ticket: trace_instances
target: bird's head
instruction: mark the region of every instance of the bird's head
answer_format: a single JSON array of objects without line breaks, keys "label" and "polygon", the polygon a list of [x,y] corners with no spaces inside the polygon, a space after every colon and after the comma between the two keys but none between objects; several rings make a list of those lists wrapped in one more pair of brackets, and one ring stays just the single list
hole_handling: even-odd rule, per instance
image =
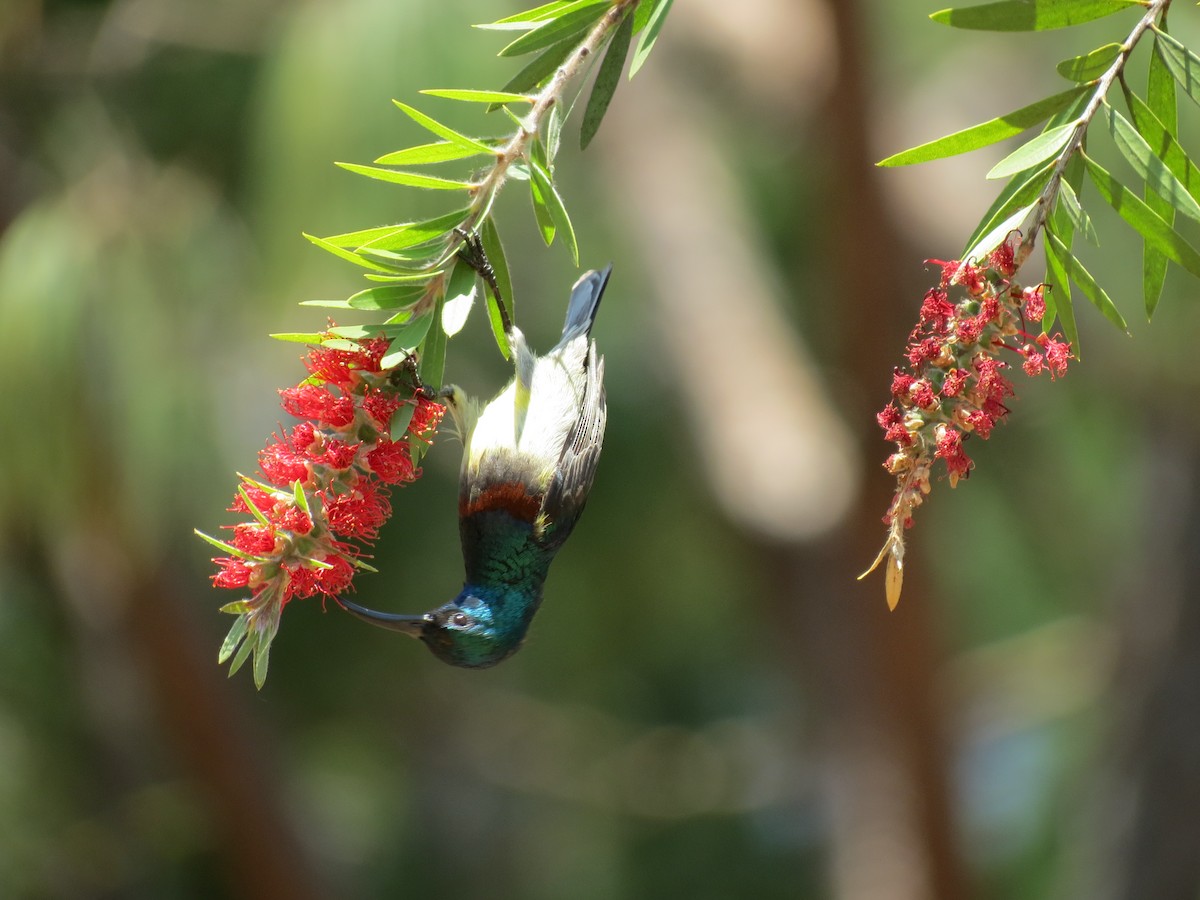
[{"label": "bird's head", "polygon": [[518,621],[508,624],[497,620],[492,605],[465,589],[455,600],[422,615],[400,615],[377,612],[342,599],[337,602],[351,614],[375,626],[407,634],[421,640],[437,658],[450,665],[469,668],[487,668],[500,663],[519,648],[528,625],[527,621]]}]

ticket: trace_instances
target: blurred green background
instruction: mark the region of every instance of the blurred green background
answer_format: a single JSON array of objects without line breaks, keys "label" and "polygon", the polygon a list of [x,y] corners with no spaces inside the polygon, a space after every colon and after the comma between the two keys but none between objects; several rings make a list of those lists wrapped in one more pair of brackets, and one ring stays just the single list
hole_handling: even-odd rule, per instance
[{"label": "blurred green background", "polygon": [[[874,0],[697,0],[676,4],[648,66],[618,95],[596,142],[580,157],[570,124],[559,172],[588,267],[617,264],[596,334],[607,360],[610,412],[605,453],[586,517],[556,564],[527,648],[495,671],[452,671],[417,646],[308,601],[287,608],[265,690],[216,667],[228,596],[209,587],[211,550],[191,534],[223,525],[236,483],[283,417],[275,391],[301,379],[300,347],[268,340],[267,332],[319,330],[323,314],[296,302],[358,291],[358,273],[301,239],[442,212],[447,201],[336,170],[423,139],[389,101],[428,87],[499,87],[519,64],[494,58],[498,36],[466,27],[518,11],[497,0],[422,3],[391,0],[3,0],[0,24],[0,896],[22,898],[348,897],[689,898],[1197,898],[1200,894],[1200,582],[1195,285],[1174,271],[1153,328],[1140,316],[1140,247],[1114,218],[1095,210],[1105,250],[1084,255],[1131,322],[1132,340],[1081,308],[1084,359],[1062,383],[1020,380],[1011,424],[971,450],[979,468],[957,492],[939,482],[913,533],[903,602],[889,615],[880,578],[853,581],[877,550],[890,488],[874,418],[929,279],[922,258],[953,255],[994,194],[982,177],[1004,148],[904,172],[873,170],[876,158],[1050,94],[1055,61],[1125,35],[1132,19],[1105,19],[1070,37],[965,35],[931,25],[917,6]],[[454,510],[459,446],[447,438],[430,452],[424,479],[393,496],[396,513],[374,551],[380,574],[359,578],[359,602],[414,613],[452,597],[462,580]],[[518,294],[517,318],[537,348],[552,344],[574,271],[564,249],[541,247],[521,184],[510,184],[499,208]],[[450,346],[447,377],[486,395],[508,376],[479,315]],[[462,127],[500,133],[505,124],[427,97],[417,105]]]}]

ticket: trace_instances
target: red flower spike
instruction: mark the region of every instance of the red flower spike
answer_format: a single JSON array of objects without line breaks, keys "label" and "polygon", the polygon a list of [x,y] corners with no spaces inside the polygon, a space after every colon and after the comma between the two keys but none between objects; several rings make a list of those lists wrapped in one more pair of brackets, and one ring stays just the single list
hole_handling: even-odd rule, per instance
[{"label": "red flower spike", "polygon": [[875,417],[886,438],[896,446],[884,465],[897,479],[897,488],[884,519],[889,533],[879,554],[864,576],[886,561],[886,590],[889,607],[895,607],[901,592],[906,529],[912,526],[915,512],[931,490],[935,463],[941,460],[951,487],[969,475],[974,463],[964,450],[964,438],[969,435],[985,441],[1010,412],[1006,404],[1016,393],[1007,373],[1010,367],[999,357],[1005,350],[1021,354],[1024,372],[1032,377],[1048,369],[1052,379],[1063,376],[1072,357],[1069,343],[1043,334],[1033,343],[1021,343],[1023,322],[1040,321],[1045,315],[1044,285],[1025,288],[1011,281],[1021,250],[1021,236],[1016,232],[981,265],[956,261],[926,260],[941,267],[940,283],[926,292],[921,304],[917,326],[910,335],[905,353],[909,368],[894,370],[890,387],[893,400]]},{"label": "red flower spike", "polygon": [[[276,434],[258,456],[266,485],[246,479],[230,510],[254,518],[235,525],[230,543],[205,538],[231,554],[213,559],[219,570],[211,577],[215,586],[251,591],[250,596],[225,607],[239,616],[220,652],[220,662],[233,657],[232,673],[253,653],[256,685],[263,685],[269,651],[283,609],[294,597],[336,596],[352,588],[362,547],[376,540],[380,528],[391,515],[390,486],[412,482],[421,473],[413,464],[408,435],[430,442],[446,411],[443,406],[401,387],[380,368],[390,342],[384,338],[364,341],[358,351],[311,347],[304,363],[311,378],[297,386],[280,391],[282,408],[302,420],[284,438]],[[393,441],[389,431],[394,412],[406,403],[414,407],[406,432]],[[903,430],[898,410],[896,426]]]}]

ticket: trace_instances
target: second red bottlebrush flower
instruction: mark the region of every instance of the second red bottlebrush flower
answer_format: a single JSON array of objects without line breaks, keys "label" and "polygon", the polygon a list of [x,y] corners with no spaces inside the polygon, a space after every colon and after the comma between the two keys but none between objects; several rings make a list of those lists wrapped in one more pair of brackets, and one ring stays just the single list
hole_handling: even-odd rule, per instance
[{"label": "second red bottlebrush flower", "polygon": [[358,351],[313,346],[304,362],[311,376],[299,385],[280,391],[284,410],[304,420],[283,436],[276,434],[259,455],[264,482],[245,477],[230,511],[251,515],[252,520],[235,525],[227,542],[201,535],[227,555],[213,559],[219,570],[213,577],[214,586],[249,591],[251,595],[222,608],[238,617],[220,650],[220,662],[232,658],[231,675],[252,655],[255,683],[261,688],[266,676],[270,648],[284,608],[293,597],[335,596],[350,590],[356,571],[371,568],[362,561],[363,548],[373,542],[391,513],[390,487],[414,481],[421,473],[415,462],[421,448],[430,442],[446,410],[423,392],[410,366],[384,372],[380,366],[389,341],[380,339],[364,341]]},{"label": "second red bottlebrush flower", "polygon": [[899,483],[884,519],[889,531],[884,546],[864,577],[886,560],[886,595],[890,609],[898,603],[903,582],[904,531],[913,524],[913,513],[931,490],[930,476],[936,460],[943,460],[951,487],[968,476],[974,464],[963,446],[972,435],[987,440],[994,426],[1010,413],[1005,401],[1014,396],[1014,388],[1005,373],[1011,366],[999,357],[1005,350],[1023,357],[1022,369],[1032,377],[1048,369],[1052,379],[1063,375],[1072,356],[1070,344],[1042,332],[1035,337],[1027,332],[1032,323],[1040,324],[1045,314],[1044,285],[1023,287],[1012,280],[1021,237],[1015,233],[980,266],[969,262],[929,260],[943,269],[939,283],[927,292],[906,350],[908,369],[895,369],[891,387],[892,399],[876,419],[897,450],[883,464]]}]

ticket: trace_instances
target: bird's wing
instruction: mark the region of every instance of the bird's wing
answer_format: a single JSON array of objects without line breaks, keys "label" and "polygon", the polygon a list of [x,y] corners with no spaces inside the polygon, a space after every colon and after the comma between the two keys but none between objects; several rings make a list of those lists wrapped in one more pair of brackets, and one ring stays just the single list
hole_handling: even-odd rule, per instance
[{"label": "bird's wing", "polygon": [[597,357],[594,343],[589,346],[585,389],[579,415],[564,445],[553,476],[542,502],[539,523],[540,536],[545,546],[557,548],[567,538],[583,510],[593,482],[602,446],[607,416],[606,400],[603,383],[604,360]]}]

